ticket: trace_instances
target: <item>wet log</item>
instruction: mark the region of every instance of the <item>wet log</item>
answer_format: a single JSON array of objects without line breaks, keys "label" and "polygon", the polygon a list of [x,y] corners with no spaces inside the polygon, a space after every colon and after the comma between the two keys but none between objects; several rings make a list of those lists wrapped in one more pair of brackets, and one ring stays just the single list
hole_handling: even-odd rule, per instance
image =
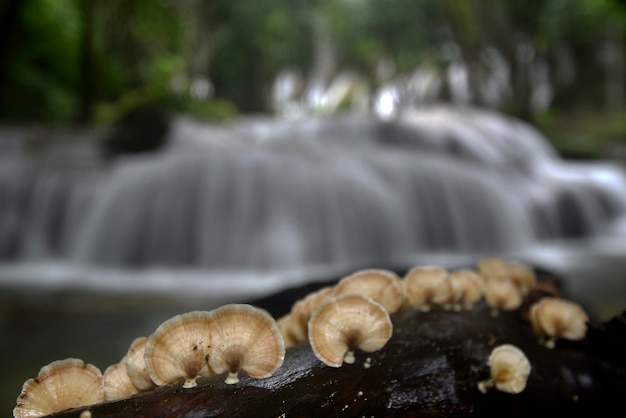
[{"label": "wet log", "polygon": [[[356,363],[336,368],[326,366],[317,359],[307,343],[287,349],[284,365],[271,378],[257,379],[243,376],[238,384],[226,385],[222,376],[201,380],[196,388],[186,389],[179,385],[161,388],[129,398],[56,414],[55,417],[76,417],[88,409],[93,417],[256,417],[369,416],[384,417],[493,417],[566,416],[571,417],[618,416],[626,389],[626,312],[610,321],[597,325],[590,324],[586,339],[577,342],[559,340],[553,350],[538,343],[527,317],[529,304],[542,295],[541,291],[534,291],[521,308],[494,316],[484,304],[470,311],[460,312],[437,310],[426,312],[412,310],[392,315],[394,326],[393,336],[382,350],[374,353],[356,352]],[[505,343],[515,344],[526,354],[532,366],[526,389],[518,394],[509,394],[493,389],[484,394],[477,389],[478,382],[489,377],[487,359],[493,347]]]}]

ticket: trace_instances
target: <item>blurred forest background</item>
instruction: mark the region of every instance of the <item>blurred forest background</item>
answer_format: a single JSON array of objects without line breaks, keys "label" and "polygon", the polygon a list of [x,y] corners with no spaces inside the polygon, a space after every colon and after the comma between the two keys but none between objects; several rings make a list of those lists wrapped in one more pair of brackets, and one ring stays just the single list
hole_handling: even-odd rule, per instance
[{"label": "blurred forest background", "polygon": [[0,0],[0,122],[6,124],[33,122],[56,125],[79,124],[106,126],[131,110],[148,106],[168,111],[185,112],[207,119],[223,119],[251,113],[286,113],[276,101],[297,103],[301,112],[329,113],[354,109],[371,110],[385,100],[393,102],[394,111],[428,102],[449,101],[489,106],[537,124],[564,156],[587,158],[605,156],[608,149],[626,141],[625,99],[626,93],[626,2],[622,0],[262,0],[246,1],[210,0]]}]

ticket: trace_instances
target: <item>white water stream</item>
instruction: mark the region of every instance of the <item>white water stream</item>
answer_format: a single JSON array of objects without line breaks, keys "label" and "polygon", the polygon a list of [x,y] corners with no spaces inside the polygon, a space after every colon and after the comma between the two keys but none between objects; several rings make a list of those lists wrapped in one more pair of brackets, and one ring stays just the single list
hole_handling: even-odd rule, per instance
[{"label": "white water stream", "polygon": [[168,147],[159,152],[120,158],[107,165],[88,153],[57,152],[34,161],[14,149],[0,159],[0,280],[3,285],[123,292],[183,293],[192,291],[223,297],[243,297],[265,294],[321,277],[335,277],[362,266],[385,266],[401,270],[415,264],[471,265],[484,255],[499,255],[530,261],[571,277],[601,259],[619,260],[623,254],[626,211],[626,178],[621,167],[608,163],[575,163],[560,159],[537,130],[519,121],[488,111],[434,107],[407,112],[393,122],[355,116],[290,121],[254,118],[214,126],[179,117],[171,130]]}]

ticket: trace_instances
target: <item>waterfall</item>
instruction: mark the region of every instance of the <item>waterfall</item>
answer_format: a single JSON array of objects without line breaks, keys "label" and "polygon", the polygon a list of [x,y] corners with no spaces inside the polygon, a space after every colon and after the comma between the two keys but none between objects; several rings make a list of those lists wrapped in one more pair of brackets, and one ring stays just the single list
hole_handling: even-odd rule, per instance
[{"label": "waterfall", "polygon": [[431,252],[458,253],[498,253],[518,250],[549,240],[590,237],[608,232],[626,214],[626,182],[621,168],[609,164],[573,163],[561,160],[538,131],[523,122],[487,110],[434,107],[410,111],[389,122],[355,115],[292,121],[257,118],[212,125],[181,117],[173,124],[167,147],[158,152],[118,158],[112,162],[77,167],[70,164],[33,164],[25,158],[0,160],[0,257],[6,264],[49,259],[94,266],[223,269],[278,269],[344,263],[391,264],[404,257]]}]

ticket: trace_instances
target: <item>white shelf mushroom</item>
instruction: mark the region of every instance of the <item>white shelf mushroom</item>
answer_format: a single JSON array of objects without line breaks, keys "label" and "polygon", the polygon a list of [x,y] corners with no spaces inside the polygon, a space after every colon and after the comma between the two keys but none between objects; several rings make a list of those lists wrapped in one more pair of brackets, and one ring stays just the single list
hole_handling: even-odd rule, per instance
[{"label": "white shelf mushroom", "polygon": [[289,313],[276,320],[276,321],[284,341],[285,349],[299,344],[303,342],[297,339],[294,335],[291,330],[293,317]]},{"label": "white shelf mushroom", "polygon": [[512,262],[508,263],[508,267],[510,280],[519,287],[523,295],[525,295],[535,286],[537,281],[535,271],[531,267],[519,262]]},{"label": "white shelf mushroom", "polygon": [[334,292],[334,296],[340,295],[346,293],[359,293],[370,297],[374,300],[379,303],[391,314],[396,312],[402,307],[404,300],[404,290],[401,280],[394,272],[383,269],[364,269],[355,272],[343,278],[335,285]]},{"label": "white shelf mushroom", "polygon": [[141,391],[150,390],[156,386],[150,377],[145,362],[145,350],[147,341],[147,337],[139,337],[132,341],[127,353],[122,361],[126,368],[128,375],[136,388]]},{"label": "white shelf mushroom", "polygon": [[209,365],[216,374],[228,373],[225,382],[230,385],[239,381],[238,372],[242,371],[254,378],[265,378],[270,376],[283,364],[285,353],[284,342],[276,321],[265,310],[246,304],[229,304],[216,309],[210,312],[212,345],[209,357]]},{"label": "white shelf mushroom", "polygon": [[452,296],[452,288],[448,278],[449,273],[445,268],[434,266],[417,266],[409,270],[405,275],[403,280],[405,291],[405,297],[408,305],[413,308],[419,309],[423,311],[428,311],[434,307],[444,307],[450,304]]},{"label": "white shelf mushroom", "polygon": [[309,340],[315,355],[319,360],[332,367],[340,367],[344,362],[349,364],[355,362],[354,351],[358,349],[368,352],[373,352],[382,348],[391,337],[393,328],[389,315],[384,307],[367,296],[355,293],[347,293],[327,299],[313,314],[309,322]]},{"label": "white shelf mushroom", "polygon": [[494,387],[500,391],[513,394],[517,394],[521,392],[526,388],[527,380],[531,371],[531,365],[523,351],[511,344],[504,344],[494,348],[491,353],[488,359],[488,365],[490,369],[490,378],[478,383],[478,388],[482,393],[486,393],[489,388]]},{"label": "white shelf mushroom", "polygon": [[70,409],[99,403],[105,401],[102,372],[92,364],[85,364],[81,359],[69,358],[64,360],[57,360],[41,368],[36,378],[27,380],[24,384],[21,392],[17,399],[17,404],[13,411],[14,418],[39,417]]},{"label": "white shelf mushroom", "polygon": [[475,271],[468,269],[462,269],[451,272],[448,277],[452,290],[452,305],[453,309],[459,311],[464,309],[467,310],[471,309],[476,303],[480,301],[483,296],[483,285],[481,277]]},{"label": "white shelf mushroom", "polygon": [[481,276],[486,280],[509,280],[509,269],[506,261],[502,258],[493,256],[494,257],[486,257],[478,261],[478,271]]},{"label": "white shelf mushroom", "polygon": [[504,280],[487,280],[484,284],[484,296],[487,304],[491,309],[492,316],[497,316],[500,311],[517,309],[521,306],[523,299],[521,291],[513,282]]},{"label": "white shelf mushroom", "polygon": [[139,392],[135,385],[134,385],[127,372],[126,366],[123,362],[119,362],[108,367],[103,374],[103,384],[105,396],[105,400],[109,401],[127,398]]},{"label": "white shelf mushroom", "polygon": [[160,325],[153,334],[148,337],[145,348],[144,359],[149,376],[154,383],[159,386],[184,382],[183,387],[187,388],[196,387],[198,377],[213,377],[214,373],[209,366],[207,360],[211,346],[210,325],[211,319],[208,311],[193,311],[172,317]]},{"label": "white shelf mushroom", "polygon": [[295,302],[292,307],[289,314],[282,317],[278,320],[279,328],[283,337],[286,347],[303,343],[308,341],[308,322],[312,313],[319,305],[333,294],[335,288],[328,286],[309,294],[303,298]]},{"label": "white shelf mushroom", "polygon": [[480,275],[484,280],[489,282],[496,281],[507,281],[513,283],[520,291],[522,295],[526,295],[536,284],[536,272],[529,266],[520,262],[510,262],[498,257],[488,257],[479,261],[478,266],[478,271]]},{"label": "white shelf mushroom", "polygon": [[538,335],[542,344],[549,348],[554,348],[556,340],[560,338],[571,340],[579,340],[584,338],[586,334],[589,317],[583,308],[576,303],[555,297],[544,297],[532,305],[529,312],[530,321],[536,334]]}]

